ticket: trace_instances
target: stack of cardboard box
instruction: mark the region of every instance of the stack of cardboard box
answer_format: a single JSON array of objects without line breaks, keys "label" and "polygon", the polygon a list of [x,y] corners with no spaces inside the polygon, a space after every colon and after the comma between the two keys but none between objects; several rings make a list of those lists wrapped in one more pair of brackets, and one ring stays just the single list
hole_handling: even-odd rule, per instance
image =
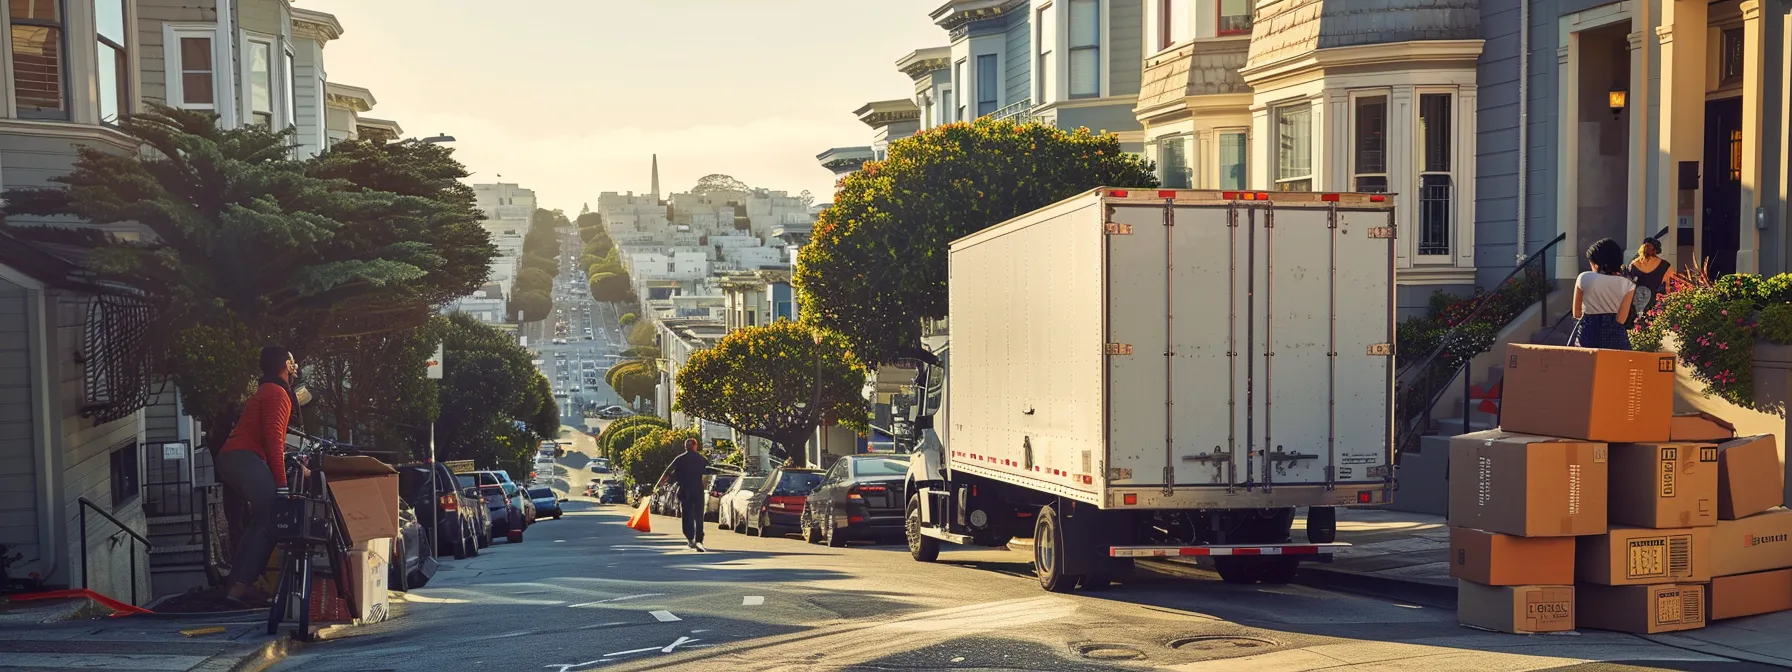
[{"label": "stack of cardboard box", "polygon": [[1550,632],[1586,627],[1652,634],[1702,627],[1707,620],[1792,609],[1792,512],[1780,507],[1782,468],[1773,436],[1734,438],[1731,426],[1707,415],[1672,415],[1675,355],[1511,344],[1507,351],[1500,429],[1459,436],[1452,441],[1449,477],[1452,575],[1459,579],[1458,618],[1467,625],[1509,632]]}]

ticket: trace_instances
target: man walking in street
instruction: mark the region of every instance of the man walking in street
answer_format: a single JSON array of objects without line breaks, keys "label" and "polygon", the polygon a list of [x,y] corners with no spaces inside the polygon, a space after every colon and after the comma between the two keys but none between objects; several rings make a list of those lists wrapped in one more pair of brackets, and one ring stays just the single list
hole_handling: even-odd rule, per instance
[{"label": "man walking in street", "polygon": [[702,544],[704,532],[703,518],[706,506],[706,491],[703,480],[710,462],[699,452],[699,441],[694,438],[686,440],[684,453],[675,458],[670,467],[673,482],[677,484],[681,505],[683,528],[688,547],[699,552],[707,551]]}]

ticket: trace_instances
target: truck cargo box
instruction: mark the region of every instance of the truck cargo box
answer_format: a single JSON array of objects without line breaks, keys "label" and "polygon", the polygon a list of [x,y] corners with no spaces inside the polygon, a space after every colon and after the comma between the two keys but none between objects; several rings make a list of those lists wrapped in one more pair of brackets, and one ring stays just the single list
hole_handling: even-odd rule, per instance
[{"label": "truck cargo box", "polygon": [[937,418],[948,468],[1112,509],[1212,509],[1384,503],[1391,491],[1395,239],[1391,198],[1378,195],[1102,189],[1086,193],[954,241],[949,255],[949,412]]}]

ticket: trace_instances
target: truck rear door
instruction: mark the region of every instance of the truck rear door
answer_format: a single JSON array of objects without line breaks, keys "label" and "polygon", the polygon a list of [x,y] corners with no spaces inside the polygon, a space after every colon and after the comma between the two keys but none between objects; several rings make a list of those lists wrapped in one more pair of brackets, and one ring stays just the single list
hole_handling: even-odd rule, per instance
[{"label": "truck rear door", "polygon": [[1358,195],[1332,202],[1319,194],[1275,195],[1274,200],[1230,200],[1216,192],[1176,191],[1174,198],[1112,200],[1108,205],[1107,267],[1109,483],[1118,486],[1217,486],[1234,492],[1271,490],[1278,485],[1328,485],[1356,481],[1379,481],[1389,458],[1393,322],[1391,210]]}]

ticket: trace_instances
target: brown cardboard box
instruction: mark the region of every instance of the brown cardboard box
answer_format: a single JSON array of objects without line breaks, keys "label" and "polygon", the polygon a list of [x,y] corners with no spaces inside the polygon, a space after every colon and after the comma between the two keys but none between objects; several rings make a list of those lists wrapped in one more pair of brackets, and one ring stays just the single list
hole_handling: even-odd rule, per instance
[{"label": "brown cardboard box", "polygon": [[1718,488],[1717,511],[1719,519],[1733,520],[1764,511],[1784,504],[1784,470],[1774,435],[1769,434],[1735,439],[1718,445]]},{"label": "brown cardboard box", "polygon": [[1605,534],[1577,538],[1575,577],[1580,582],[1607,585],[1633,585],[1704,582],[1712,576],[1710,560],[1710,528],[1689,528],[1669,530],[1629,527],[1615,527]]},{"label": "brown cardboard box", "polygon": [[350,550],[349,584],[354,598],[354,618],[362,624],[382,622],[389,616],[388,582],[394,546],[392,538],[376,538],[354,544]]},{"label": "brown cardboard box", "polygon": [[1451,533],[1451,576],[1491,586],[1536,585],[1565,585],[1574,583],[1575,541],[1573,537],[1521,537],[1465,528],[1452,528]]},{"label": "brown cardboard box", "polygon": [[365,456],[326,456],[323,468],[332,494],[344,518],[346,534],[352,544],[374,539],[396,537],[398,532],[398,476],[395,469],[376,459]]},{"label": "brown cardboard box", "polygon": [[1458,619],[1463,624],[1507,633],[1531,633],[1569,631],[1576,627],[1575,587],[1571,585],[1488,586],[1465,580],[1458,580]]},{"label": "brown cardboard box", "polygon": [[1601,443],[1514,434],[1497,430],[1455,436],[1451,441],[1449,511],[1449,525],[1527,537],[1568,536],[1603,533],[1607,524],[1607,446]]},{"label": "brown cardboard box", "polygon": [[1670,440],[1675,358],[1673,354],[1517,344],[1507,346],[1500,422],[1505,431],[1606,442],[1664,442]]},{"label": "brown cardboard box", "polygon": [[1792,567],[1792,510],[1781,507],[1733,521],[1720,521],[1712,532],[1710,547],[1711,576],[1727,576]]},{"label": "brown cardboard box", "polygon": [[1705,626],[1705,606],[1706,586],[1697,584],[1666,584],[1639,586],[1610,586],[1591,584],[1577,585],[1577,622],[1582,627],[1646,634],[1696,629]]},{"label": "brown cardboard box", "polygon": [[1715,578],[1710,582],[1707,613],[1709,620],[1716,620],[1788,610],[1792,610],[1792,568]]},{"label": "brown cardboard box", "polygon": [[1677,413],[1671,418],[1669,442],[1705,442],[1718,443],[1735,438],[1735,428],[1731,423],[1708,413],[1701,412]]},{"label": "brown cardboard box", "polygon": [[1715,525],[1717,520],[1717,447],[1712,443],[1638,443],[1634,444],[1611,444],[1610,449],[1609,484],[1610,488],[1609,523],[1668,529]]}]

